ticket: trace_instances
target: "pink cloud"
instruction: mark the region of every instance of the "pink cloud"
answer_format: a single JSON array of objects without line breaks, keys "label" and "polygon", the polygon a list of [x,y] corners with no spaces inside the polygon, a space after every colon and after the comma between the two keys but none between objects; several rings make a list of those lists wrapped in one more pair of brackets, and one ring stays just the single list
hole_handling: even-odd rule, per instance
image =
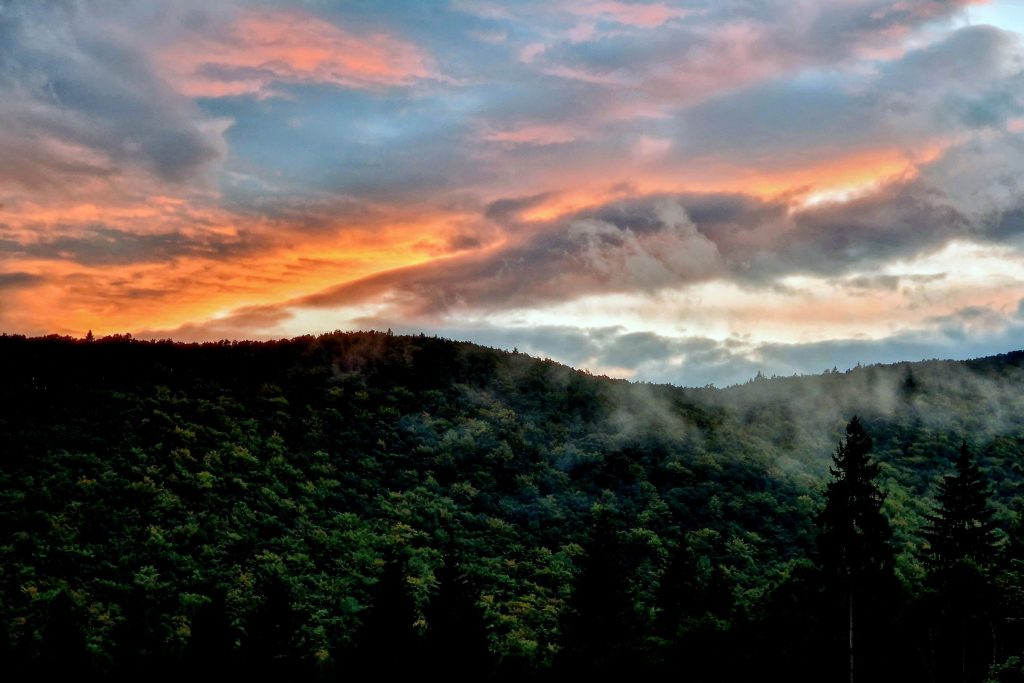
[{"label": "pink cloud", "polygon": [[487,133],[484,137],[485,141],[501,143],[505,145],[516,146],[520,145],[537,146],[568,143],[573,141],[580,137],[578,127],[567,125],[529,125],[517,129],[494,131]]},{"label": "pink cloud", "polygon": [[171,79],[182,92],[193,97],[215,97],[248,94],[267,95],[273,83],[323,83],[354,88],[378,88],[410,85],[417,80],[435,75],[428,55],[412,44],[385,33],[359,34],[310,15],[295,11],[256,10],[248,12],[215,37],[193,35],[173,45],[163,53],[162,60],[170,72]]},{"label": "pink cloud", "polygon": [[655,28],[664,24],[673,19],[681,18],[688,14],[687,10],[670,7],[662,3],[640,4],[625,3],[612,0],[600,0],[580,3],[569,7],[572,13],[582,16],[613,21],[620,24],[641,28]]}]

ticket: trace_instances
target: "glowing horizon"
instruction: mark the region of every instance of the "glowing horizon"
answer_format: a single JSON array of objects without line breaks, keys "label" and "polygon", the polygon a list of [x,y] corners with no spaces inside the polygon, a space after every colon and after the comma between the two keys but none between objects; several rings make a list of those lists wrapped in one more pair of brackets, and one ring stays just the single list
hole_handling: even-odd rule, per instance
[{"label": "glowing horizon", "polygon": [[785,374],[853,363],[980,355],[1024,347],[1024,196],[1016,181],[1024,165],[1024,8],[1018,1],[856,0],[819,3],[738,3],[569,0],[552,2],[321,3],[224,1],[211,3],[47,4],[14,1],[0,8],[0,260],[0,333],[119,334],[178,339],[269,338],[352,328],[424,331],[522,350],[618,376],[688,384],[738,382],[758,372]]}]

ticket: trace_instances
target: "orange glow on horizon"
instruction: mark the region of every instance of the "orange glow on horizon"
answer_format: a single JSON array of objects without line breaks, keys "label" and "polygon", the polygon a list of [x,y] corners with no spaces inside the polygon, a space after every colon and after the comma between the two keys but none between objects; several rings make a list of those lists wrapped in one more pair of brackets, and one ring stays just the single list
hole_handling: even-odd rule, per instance
[{"label": "orange glow on horizon", "polygon": [[[25,203],[0,210],[9,234],[38,235],[40,224],[53,226],[51,234],[74,237],[76,232],[100,223],[126,232],[155,235],[179,233],[203,240],[202,235],[241,238],[240,226],[260,241],[231,259],[196,254],[145,263],[83,265],[64,260],[21,259],[17,269],[49,278],[49,282],[13,294],[18,318],[4,317],[13,328],[81,334],[89,328],[98,334],[146,329],[172,329],[189,321],[204,320],[246,306],[287,301],[393,269],[406,267],[457,253],[444,236],[457,234],[463,221],[474,220],[473,210],[441,210],[419,207],[391,208],[357,223],[309,230],[268,219],[239,217],[217,207],[213,196],[208,206],[194,197],[166,195],[152,195],[145,202],[98,196],[87,202]],[[553,193],[549,199],[523,212],[521,218],[539,225],[617,199],[659,193],[692,192],[744,192],[767,199],[782,200],[797,208],[819,201],[841,200],[849,188],[875,187],[886,181],[914,176],[918,164],[937,158],[944,146],[935,143],[912,155],[895,148],[857,151],[820,162],[773,171],[722,167],[702,180],[693,173],[674,175],[670,169],[654,172],[637,163],[637,176],[628,184],[610,185],[607,177],[592,173],[572,177],[583,189]],[[508,195],[509,189],[494,188],[494,198]],[[543,174],[538,181],[551,182]]]},{"label": "orange glow on horizon", "polygon": [[[371,225],[339,225],[333,230],[289,236],[267,227],[269,241],[230,258],[189,254],[147,262],[82,264],[63,257],[59,252],[48,258],[22,256],[17,263],[18,271],[44,278],[30,288],[4,293],[6,306],[0,309],[2,328],[35,334],[58,333],[80,336],[90,329],[99,335],[131,331],[172,329],[191,321],[210,319],[221,312],[272,302],[285,301],[388,270],[414,265],[436,258],[443,242],[438,240],[458,227],[457,217],[439,213],[431,215],[421,210],[384,218]],[[103,207],[97,204],[84,204],[17,214],[18,221],[33,227],[8,233],[34,235],[42,223],[61,228],[51,234],[73,237],[102,217],[105,224],[135,235],[140,221],[157,235],[178,232],[198,237],[205,232],[237,237],[240,218],[212,210],[200,217],[194,211],[184,217],[173,214],[181,202],[174,198],[156,198],[150,207],[135,205]],[[13,218],[0,211],[0,220]]]}]

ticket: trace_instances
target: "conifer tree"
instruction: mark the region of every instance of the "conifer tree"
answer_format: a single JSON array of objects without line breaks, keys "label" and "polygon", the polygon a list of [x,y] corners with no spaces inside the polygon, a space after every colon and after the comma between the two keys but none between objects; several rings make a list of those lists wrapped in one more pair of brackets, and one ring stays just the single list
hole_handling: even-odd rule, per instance
[{"label": "conifer tree", "polygon": [[966,441],[963,441],[956,463],[956,474],[944,476],[937,498],[939,506],[935,514],[926,516],[930,523],[923,533],[931,548],[930,560],[934,569],[947,570],[958,561],[971,560],[982,568],[994,560],[995,526],[993,519],[993,511],[988,505],[989,492],[979,468],[971,454]]},{"label": "conifer tree", "polygon": [[191,634],[185,654],[186,669],[193,672],[199,672],[216,677],[229,673],[231,663],[234,657],[235,637],[227,609],[226,596],[222,590],[214,589],[209,600],[199,608],[191,624]]},{"label": "conifer tree", "polygon": [[636,651],[637,625],[633,600],[629,586],[631,563],[612,511],[601,506],[594,507],[589,538],[579,562],[579,570],[563,623],[563,649],[556,664],[566,672],[581,676],[603,672],[611,676],[630,671]]},{"label": "conifer tree", "polygon": [[410,594],[406,574],[406,564],[400,557],[390,557],[385,560],[384,567],[371,593],[371,603],[362,619],[361,627],[356,638],[354,655],[346,667],[346,674],[354,674],[357,678],[373,676],[401,678],[412,674],[416,667],[422,666],[421,636],[417,623],[419,617],[414,597]]},{"label": "conifer tree", "polygon": [[259,675],[285,676],[301,663],[299,653],[299,632],[302,625],[301,614],[294,608],[291,588],[282,577],[274,575],[265,583],[263,600],[249,621],[245,646],[246,663]]},{"label": "conifer tree", "polygon": [[33,673],[41,680],[70,680],[72,676],[80,677],[88,676],[90,661],[84,629],[84,617],[80,607],[67,590],[62,590],[50,602],[47,606],[39,647],[39,658],[38,665]]},{"label": "conifer tree", "polygon": [[882,586],[892,571],[893,555],[889,542],[892,534],[888,521],[881,510],[885,497],[875,482],[880,470],[879,466],[870,456],[872,441],[856,415],[846,426],[846,437],[833,455],[832,480],[827,486],[825,507],[817,518],[819,559],[824,573],[845,597],[847,612],[847,650],[849,658],[849,681],[854,681],[856,630],[859,605],[871,592]]},{"label": "conifer tree", "polygon": [[438,587],[427,612],[428,630],[426,640],[426,650],[434,673],[445,676],[451,680],[478,680],[486,677],[492,667],[490,659],[486,625],[482,608],[478,604],[478,593],[460,567],[453,553],[449,553],[437,574]]},{"label": "conifer tree", "polygon": [[992,511],[988,505],[989,491],[981,473],[964,440],[955,464],[956,474],[944,476],[939,488],[936,514],[928,515],[929,524],[922,532],[931,547],[927,561],[930,566],[929,582],[932,592],[931,637],[937,680],[954,682],[979,681],[986,677],[994,655],[994,614],[999,601],[990,582],[989,572],[995,559],[995,528]]}]

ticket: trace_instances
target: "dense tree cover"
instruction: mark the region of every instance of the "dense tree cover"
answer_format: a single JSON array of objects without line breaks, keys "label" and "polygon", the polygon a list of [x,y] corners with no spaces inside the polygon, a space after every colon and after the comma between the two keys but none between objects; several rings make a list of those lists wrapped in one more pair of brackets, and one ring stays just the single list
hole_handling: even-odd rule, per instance
[{"label": "dense tree cover", "polygon": [[[1024,483],[1024,353],[972,361],[875,366],[811,377],[763,379],[728,389],[684,389],[607,380],[542,360],[441,339],[373,333],[338,333],[276,342],[187,345],[114,337],[90,339],[0,337],[0,652],[6,673],[24,677],[72,671],[135,679],[214,671],[329,679],[439,671],[453,678],[565,678],[585,671],[684,674],[692,681],[746,680],[778,672],[790,680],[845,680],[848,676],[849,579],[856,574],[856,667],[860,680],[1022,681],[1024,535],[1019,521]],[[952,545],[945,526],[975,529]]]}]

